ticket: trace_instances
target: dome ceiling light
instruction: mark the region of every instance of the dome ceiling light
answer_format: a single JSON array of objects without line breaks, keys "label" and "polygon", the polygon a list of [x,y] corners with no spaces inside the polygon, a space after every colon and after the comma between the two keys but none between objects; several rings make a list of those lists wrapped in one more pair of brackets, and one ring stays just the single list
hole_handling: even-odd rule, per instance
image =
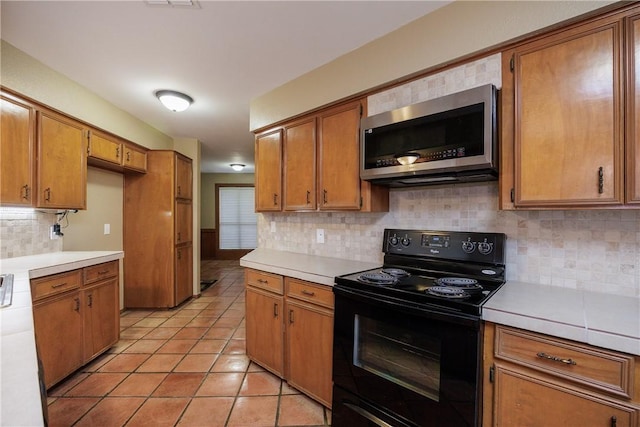
[{"label": "dome ceiling light", "polygon": [[238,172],[243,170],[245,166],[244,164],[234,163],[235,164],[230,164],[231,168],[235,171],[239,171]]},{"label": "dome ceiling light", "polygon": [[191,97],[187,95],[180,92],[169,90],[158,90],[155,94],[162,104],[168,109],[175,112],[185,111],[194,101]]}]

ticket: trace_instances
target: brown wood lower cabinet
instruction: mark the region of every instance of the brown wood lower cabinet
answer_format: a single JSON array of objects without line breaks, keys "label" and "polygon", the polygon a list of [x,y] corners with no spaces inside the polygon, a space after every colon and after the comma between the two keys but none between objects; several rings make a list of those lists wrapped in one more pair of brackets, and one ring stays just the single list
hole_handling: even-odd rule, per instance
[{"label": "brown wood lower cabinet", "polygon": [[246,287],[246,341],[247,355],[251,360],[284,379],[292,386],[298,389],[327,407],[331,407],[332,389],[333,295],[331,288],[309,282],[250,269],[245,270]]},{"label": "brown wood lower cabinet", "polygon": [[640,400],[638,386],[640,371],[640,358],[527,331],[487,323],[485,334],[485,369],[488,374],[484,382],[484,393],[483,417],[485,426],[538,426],[549,425],[568,426],[637,427],[639,422]]},{"label": "brown wood lower cabinet", "polygon": [[36,343],[38,353],[43,365],[45,386],[49,388],[115,344],[119,338],[119,322],[118,261],[112,261],[107,263],[31,280],[32,294],[34,302],[33,309]]}]

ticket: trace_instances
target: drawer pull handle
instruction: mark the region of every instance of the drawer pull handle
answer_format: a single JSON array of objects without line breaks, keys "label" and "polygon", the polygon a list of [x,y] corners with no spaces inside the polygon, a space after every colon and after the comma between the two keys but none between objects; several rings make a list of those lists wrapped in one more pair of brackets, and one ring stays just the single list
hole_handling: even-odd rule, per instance
[{"label": "drawer pull handle", "polygon": [[57,284],[50,286],[54,289],[65,286],[66,284],[67,286],[67,282],[65,282]]},{"label": "drawer pull handle", "polygon": [[102,270],[104,271],[99,271],[98,274],[101,275],[109,273],[109,270]]},{"label": "drawer pull handle", "polygon": [[578,365],[575,361],[570,358],[568,359],[564,359],[556,356],[550,355],[547,354],[543,352],[539,352],[538,354],[537,352],[537,357],[549,360],[563,363],[569,365]]},{"label": "drawer pull handle", "polygon": [[309,291],[305,289],[303,289],[302,292],[302,294],[309,296],[315,296],[315,292]]},{"label": "drawer pull handle", "polygon": [[295,311],[291,310],[289,312],[289,323],[292,324],[294,323],[294,312]]},{"label": "drawer pull handle", "polygon": [[617,420],[616,416],[612,416],[611,419],[611,427],[616,427],[617,425]]},{"label": "drawer pull handle", "polygon": [[74,311],[79,312],[80,308],[80,299],[78,298],[74,298],[75,304],[76,302],[75,306]]},{"label": "drawer pull handle", "polygon": [[88,306],[92,308],[93,302],[92,294],[89,294],[88,297]]},{"label": "drawer pull handle", "polygon": [[257,279],[258,284],[259,283],[266,284],[268,283],[268,280],[262,279]]},{"label": "drawer pull handle", "polygon": [[598,172],[598,192],[599,194],[603,194],[604,190],[604,174],[603,167],[599,167]]},{"label": "drawer pull handle", "polygon": [[276,303],[274,303],[274,318],[277,318],[278,316],[278,304]]}]

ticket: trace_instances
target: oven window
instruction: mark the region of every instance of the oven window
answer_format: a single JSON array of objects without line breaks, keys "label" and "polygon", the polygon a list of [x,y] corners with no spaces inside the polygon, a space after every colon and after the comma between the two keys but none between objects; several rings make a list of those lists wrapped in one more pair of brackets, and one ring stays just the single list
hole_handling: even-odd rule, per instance
[{"label": "oven window", "polygon": [[405,330],[393,325],[381,322],[356,314],[354,324],[354,365],[359,367],[437,402],[440,394],[441,348],[440,340],[412,331]]}]

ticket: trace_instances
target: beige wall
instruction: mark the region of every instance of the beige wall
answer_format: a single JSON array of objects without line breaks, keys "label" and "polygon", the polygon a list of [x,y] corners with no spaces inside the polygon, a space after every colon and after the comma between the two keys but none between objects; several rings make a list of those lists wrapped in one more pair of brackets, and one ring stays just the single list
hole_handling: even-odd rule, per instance
[{"label": "beige wall", "polygon": [[216,228],[215,215],[215,184],[254,184],[255,179],[254,174],[244,173],[208,173],[202,174],[201,195],[201,228],[206,229],[211,229]]},{"label": "beige wall", "polygon": [[606,1],[456,1],[412,22],[403,27],[252,100],[250,108],[250,128],[254,130],[318,107],[371,89],[421,71],[488,48],[536,30],[585,13],[614,2]]}]

